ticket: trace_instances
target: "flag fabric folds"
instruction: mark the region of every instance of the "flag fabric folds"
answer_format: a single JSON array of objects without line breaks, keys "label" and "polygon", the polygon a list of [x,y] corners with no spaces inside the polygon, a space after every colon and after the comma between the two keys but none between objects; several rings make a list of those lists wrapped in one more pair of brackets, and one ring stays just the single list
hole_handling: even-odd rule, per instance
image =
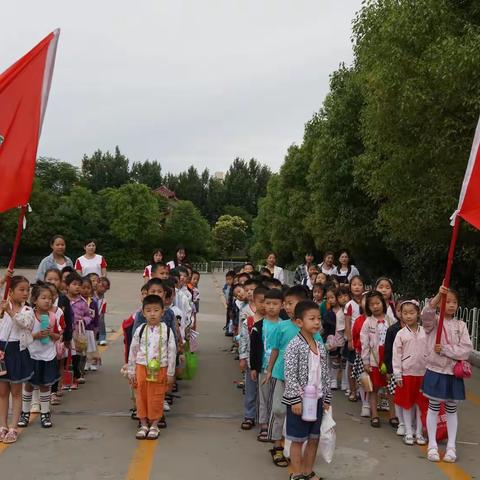
[{"label": "flag fabric folds", "polygon": [[0,212],[20,206],[26,205],[29,201],[35,169],[35,164],[39,139],[51,84],[57,45],[60,31],[56,30],[51,33],[29,52],[0,75]]},{"label": "flag fabric folds", "polygon": [[480,230],[480,119],[477,126],[471,151],[460,195],[458,207],[453,216],[453,220],[457,215],[476,228]]}]

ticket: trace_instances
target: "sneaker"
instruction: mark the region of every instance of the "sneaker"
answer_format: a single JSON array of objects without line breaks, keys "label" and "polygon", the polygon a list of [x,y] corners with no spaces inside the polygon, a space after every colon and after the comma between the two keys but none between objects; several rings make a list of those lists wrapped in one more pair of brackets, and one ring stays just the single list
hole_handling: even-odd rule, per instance
[{"label": "sneaker", "polygon": [[105,340],[101,340],[99,343],[100,346],[105,346],[107,345],[107,341]]},{"label": "sneaker", "polygon": [[361,417],[370,418],[371,414],[371,411],[370,406],[365,406],[367,405],[363,406],[362,405],[361,413]]},{"label": "sneaker", "polygon": [[413,435],[409,434],[408,434],[404,436],[404,443],[409,446],[414,445],[414,439]]},{"label": "sneaker", "polygon": [[405,436],[405,425],[401,423],[400,423],[398,427],[397,428],[396,434],[399,436]]},{"label": "sneaker", "polygon": [[164,401],[164,410],[165,412],[169,412],[171,408],[170,407],[170,406],[167,401]]},{"label": "sneaker", "polygon": [[86,363],[85,366],[84,371],[90,371],[91,369],[91,365],[88,363]]},{"label": "sneaker", "polygon": [[30,413],[40,413],[41,409],[40,408],[40,404],[38,403],[32,403],[30,409]]},{"label": "sneaker", "polygon": [[427,442],[425,438],[422,434],[417,434],[416,437],[416,441],[417,445],[426,445]]},{"label": "sneaker", "polygon": [[440,460],[439,451],[438,453],[438,448],[429,448],[428,450],[427,457],[429,461],[434,462],[439,462]]},{"label": "sneaker", "polygon": [[83,376],[78,379],[78,384],[85,384],[86,382],[84,377]]},{"label": "sneaker", "polygon": [[90,370],[93,371],[97,371],[98,369],[97,365],[93,364],[90,366]]},{"label": "sneaker", "polygon": [[443,458],[443,461],[447,463],[455,463],[457,458],[455,448],[448,448],[447,446],[446,452]]},{"label": "sneaker", "polygon": [[79,382],[75,381],[69,386],[69,390],[78,390],[78,383]]}]

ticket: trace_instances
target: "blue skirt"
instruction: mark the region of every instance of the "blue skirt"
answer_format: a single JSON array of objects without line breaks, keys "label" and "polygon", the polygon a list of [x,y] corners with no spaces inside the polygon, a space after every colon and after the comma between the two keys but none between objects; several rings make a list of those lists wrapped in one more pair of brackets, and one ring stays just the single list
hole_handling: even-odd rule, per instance
[{"label": "blue skirt", "polygon": [[60,379],[60,375],[58,361],[56,358],[50,361],[36,360],[32,360],[34,369],[34,373],[28,383],[29,383],[35,386],[50,386],[56,383]]},{"label": "blue skirt", "polygon": [[33,367],[28,348],[20,352],[19,341],[9,341],[5,349],[6,341],[0,341],[0,350],[5,351],[4,361],[6,365],[7,374],[0,377],[0,381],[6,381],[12,383],[23,383],[29,380],[33,374]]},{"label": "blue skirt", "polygon": [[437,373],[427,369],[425,373],[421,390],[426,397],[436,400],[447,401],[451,400],[454,401],[465,400],[465,391],[464,380],[453,375]]}]

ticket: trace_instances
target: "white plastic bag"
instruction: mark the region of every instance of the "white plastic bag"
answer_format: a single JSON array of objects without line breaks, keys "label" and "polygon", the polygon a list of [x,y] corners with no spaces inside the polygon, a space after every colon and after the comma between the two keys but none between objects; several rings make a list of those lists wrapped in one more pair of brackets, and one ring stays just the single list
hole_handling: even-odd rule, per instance
[{"label": "white plastic bag", "polygon": [[331,405],[328,410],[323,412],[322,422],[321,424],[319,446],[320,452],[322,456],[326,463],[331,463],[334,454],[336,442],[336,433],[335,429],[336,423],[333,418]]}]

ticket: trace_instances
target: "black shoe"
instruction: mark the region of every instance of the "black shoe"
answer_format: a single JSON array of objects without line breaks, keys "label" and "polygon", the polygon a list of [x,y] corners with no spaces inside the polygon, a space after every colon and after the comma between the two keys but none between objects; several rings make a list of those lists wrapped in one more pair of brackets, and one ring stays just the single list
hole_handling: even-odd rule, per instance
[{"label": "black shoe", "polygon": [[20,416],[20,418],[17,424],[18,427],[24,428],[28,427],[30,418],[30,413],[28,412],[22,412]]},{"label": "black shoe", "polygon": [[41,416],[41,424],[42,428],[51,428],[53,425],[51,421],[51,417],[50,413],[42,413]]}]

